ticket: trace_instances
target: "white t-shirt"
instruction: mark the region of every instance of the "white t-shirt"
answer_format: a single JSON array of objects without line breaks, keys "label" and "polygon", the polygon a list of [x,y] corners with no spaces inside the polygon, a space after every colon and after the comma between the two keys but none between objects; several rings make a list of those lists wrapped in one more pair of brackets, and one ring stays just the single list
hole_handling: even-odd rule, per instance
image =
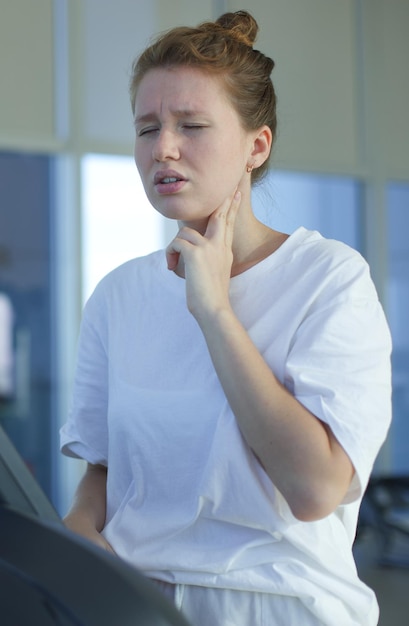
[{"label": "white t-shirt", "polygon": [[327,518],[313,522],[298,522],[244,441],[215,372],[200,328],[186,308],[185,281],[167,270],[164,251],[130,261],[110,273],[97,287],[84,309],[72,409],[61,434],[62,452],[108,466],[106,538],[118,554],[150,576],[173,582],[298,596],[323,623],[336,626],[377,623],[378,609],[374,594],[358,579],[352,554],[359,504],[377,453],[387,433],[391,414],[390,335],[366,262],[357,252],[343,244],[322,238],[319,233],[299,228],[274,254],[231,280],[230,294],[233,309],[276,376],[312,413],[329,425],[353,462],[356,475],[343,504]]}]

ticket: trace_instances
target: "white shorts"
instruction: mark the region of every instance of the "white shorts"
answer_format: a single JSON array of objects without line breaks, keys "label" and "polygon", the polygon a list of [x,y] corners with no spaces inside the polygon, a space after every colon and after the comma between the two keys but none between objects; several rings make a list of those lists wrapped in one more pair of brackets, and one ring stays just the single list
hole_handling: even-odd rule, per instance
[{"label": "white shorts", "polygon": [[226,589],[202,587],[190,585],[172,584],[159,581],[154,581],[161,591],[170,598],[192,626],[324,626],[301,602],[298,598],[264,593],[239,591]]}]

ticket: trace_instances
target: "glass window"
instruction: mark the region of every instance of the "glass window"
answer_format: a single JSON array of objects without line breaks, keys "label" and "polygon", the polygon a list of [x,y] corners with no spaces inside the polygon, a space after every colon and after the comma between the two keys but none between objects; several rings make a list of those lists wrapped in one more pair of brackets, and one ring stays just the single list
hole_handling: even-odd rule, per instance
[{"label": "glass window", "polygon": [[409,326],[408,322],[409,310],[409,243],[407,235],[409,228],[409,184],[391,184],[388,188],[387,194],[388,210],[388,229],[389,273],[387,291],[387,312],[394,346],[392,359],[393,369],[393,419],[390,437],[390,445],[391,471],[395,473],[407,473],[409,469]]},{"label": "glass window", "polygon": [[54,303],[54,297],[51,270],[53,263],[52,241],[53,237],[51,217],[55,209],[53,201],[53,159],[49,155],[0,151],[0,302],[1,306],[0,361],[0,423],[48,496],[52,497],[53,487],[52,463],[54,402],[53,395],[55,378],[52,365],[56,347],[52,330]]},{"label": "glass window", "polygon": [[2,401],[7,400],[13,397],[15,389],[14,376],[14,360],[15,360],[13,335],[14,331],[14,308],[12,303],[10,297],[0,291],[0,407]]},{"label": "glass window", "polygon": [[325,237],[341,240],[356,249],[360,249],[359,192],[359,186],[353,179],[335,176],[328,176],[277,171],[272,171],[266,178],[253,192],[253,202],[255,211],[260,220],[277,230],[290,233],[302,225],[308,229],[317,230]]},{"label": "glass window", "polygon": [[147,254],[163,246],[164,240],[164,218],[153,209],[146,197],[133,158],[120,156],[88,155],[83,159],[82,170],[83,184],[82,229],[83,268],[83,301],[87,299],[100,279],[110,271],[129,259]]}]

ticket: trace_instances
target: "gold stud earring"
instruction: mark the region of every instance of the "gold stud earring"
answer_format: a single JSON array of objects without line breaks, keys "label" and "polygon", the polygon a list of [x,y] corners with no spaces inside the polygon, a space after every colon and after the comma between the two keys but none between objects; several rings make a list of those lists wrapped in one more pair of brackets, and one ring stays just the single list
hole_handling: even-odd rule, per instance
[{"label": "gold stud earring", "polygon": [[247,173],[250,173],[251,174],[254,168],[254,164],[250,164],[252,165],[247,165],[246,169]]}]

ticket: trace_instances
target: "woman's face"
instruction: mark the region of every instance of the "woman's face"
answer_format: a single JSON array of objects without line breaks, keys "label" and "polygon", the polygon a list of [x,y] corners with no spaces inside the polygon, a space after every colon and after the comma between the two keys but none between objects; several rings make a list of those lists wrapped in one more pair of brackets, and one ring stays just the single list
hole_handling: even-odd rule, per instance
[{"label": "woman's face", "polygon": [[238,115],[228,99],[222,81],[199,70],[187,67],[150,70],[142,79],[137,92],[135,103],[135,161],[150,202],[164,216],[191,225],[205,223],[208,217],[228,196],[232,196],[238,187],[250,186],[250,176],[246,172],[246,165],[251,159],[253,135],[243,129]]}]

